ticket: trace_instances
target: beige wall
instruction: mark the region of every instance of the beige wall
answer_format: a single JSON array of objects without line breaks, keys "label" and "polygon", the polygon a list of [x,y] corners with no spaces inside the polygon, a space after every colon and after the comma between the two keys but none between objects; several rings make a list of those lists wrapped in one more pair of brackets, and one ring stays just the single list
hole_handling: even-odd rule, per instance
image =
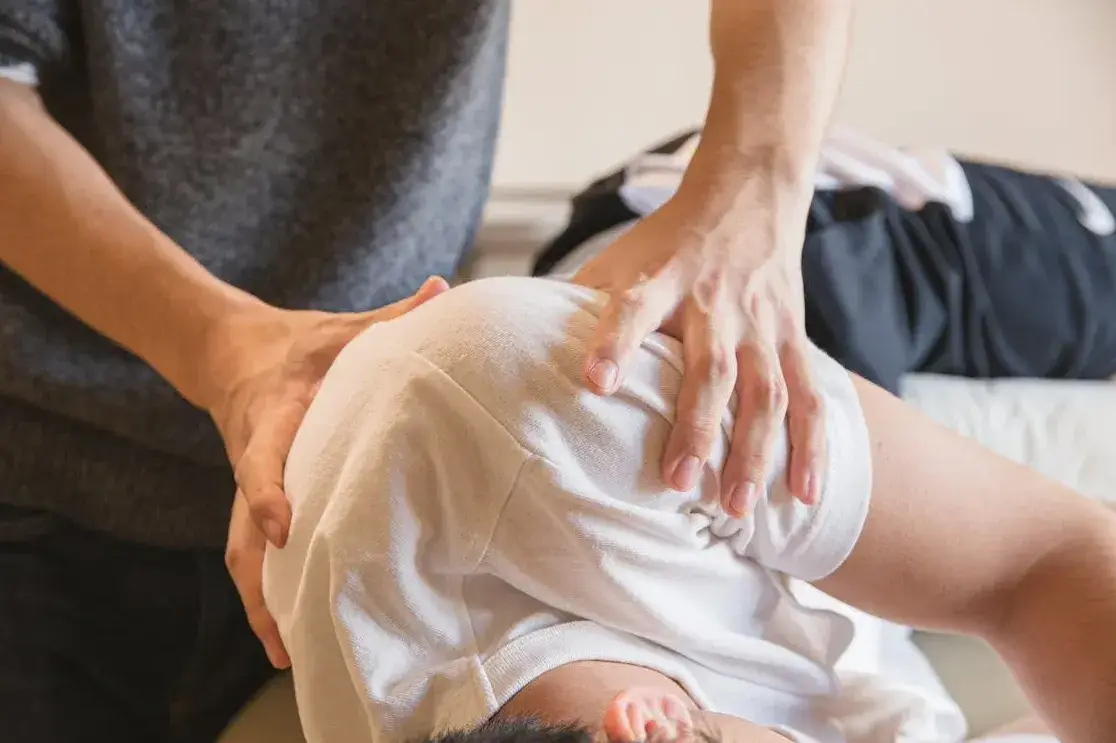
[{"label": "beige wall", "polygon": [[[837,120],[896,144],[942,145],[964,152],[1116,180],[1116,3],[1111,0],[859,0],[852,53]],[[702,120],[711,72],[706,41],[707,0],[515,0],[505,115],[495,177],[497,189],[574,188],[643,145]]]}]

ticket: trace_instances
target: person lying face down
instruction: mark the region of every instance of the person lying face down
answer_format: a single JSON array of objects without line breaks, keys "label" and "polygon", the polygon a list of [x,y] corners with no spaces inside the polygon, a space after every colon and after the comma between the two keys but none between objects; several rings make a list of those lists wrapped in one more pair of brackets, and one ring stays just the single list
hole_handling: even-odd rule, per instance
[{"label": "person lying face down", "polygon": [[603,398],[584,390],[579,377],[603,294],[548,279],[501,278],[463,284],[397,320],[373,326],[345,349],[330,370],[295,440],[285,472],[294,515],[288,545],[267,554],[264,591],[290,654],[301,718],[308,742],[406,743],[448,735],[453,743],[571,743],[585,735],[612,740],[680,735],[679,704],[723,741],[848,742],[956,740],[962,735],[921,719],[919,705],[869,716],[833,671],[851,636],[851,625],[840,615],[802,607],[787,588],[787,580],[807,581],[841,601],[899,623],[984,637],[1005,659],[1065,743],[1101,743],[1116,727],[1116,526],[1108,510],[945,430],[815,351],[810,362],[824,404],[828,448],[820,499],[809,506],[790,498],[784,480],[785,444],[779,441],[766,489],[740,519],[719,509],[720,471],[733,421],[726,410],[722,437],[693,492],[675,492],[661,482],[659,468],[684,364],[678,343],[655,335],[643,345],[618,393]]}]

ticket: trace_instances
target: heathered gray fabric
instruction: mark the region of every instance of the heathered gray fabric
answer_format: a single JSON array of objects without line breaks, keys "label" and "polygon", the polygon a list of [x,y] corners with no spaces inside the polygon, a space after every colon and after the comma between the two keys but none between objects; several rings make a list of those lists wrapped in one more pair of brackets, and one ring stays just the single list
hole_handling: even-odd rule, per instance
[{"label": "heathered gray fabric", "polygon": [[[347,310],[378,307],[412,292],[429,273],[449,275],[469,245],[487,193],[502,88],[508,8],[503,0],[189,0],[0,0],[0,65],[29,61],[38,69],[41,93],[53,115],[87,147],[136,206],[216,275],[279,306]],[[233,487],[220,440],[208,419],[185,402],[138,360],[89,331],[0,265],[0,503],[48,507],[83,524],[121,537],[164,545],[221,546]]]}]

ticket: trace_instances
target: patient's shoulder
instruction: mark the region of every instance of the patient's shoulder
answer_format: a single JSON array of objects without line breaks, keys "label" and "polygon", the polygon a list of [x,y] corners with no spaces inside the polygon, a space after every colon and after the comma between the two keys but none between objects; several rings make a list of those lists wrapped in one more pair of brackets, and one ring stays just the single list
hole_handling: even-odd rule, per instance
[{"label": "patient's shoulder", "polygon": [[603,295],[583,287],[546,279],[519,277],[499,277],[459,285],[400,319],[391,323],[395,342],[455,376],[471,370],[502,376],[501,369],[526,372],[529,366],[553,363],[587,345],[604,300]]},{"label": "patient's shoulder", "polygon": [[587,392],[580,382],[581,370],[605,296],[583,287],[545,279],[509,277],[485,279],[460,285],[395,320],[373,326],[347,349],[339,364],[370,368],[379,360],[410,356],[445,375],[510,430],[521,428],[524,416],[557,415],[560,410],[576,405],[578,397]]},{"label": "patient's shoulder", "polygon": [[605,294],[580,286],[552,279],[508,276],[483,279],[459,285],[419,309],[432,317],[437,316],[439,322],[472,336],[478,335],[497,339],[513,334],[538,333],[549,335],[568,330],[566,325],[574,316],[581,315],[588,319],[597,317],[605,302]]}]

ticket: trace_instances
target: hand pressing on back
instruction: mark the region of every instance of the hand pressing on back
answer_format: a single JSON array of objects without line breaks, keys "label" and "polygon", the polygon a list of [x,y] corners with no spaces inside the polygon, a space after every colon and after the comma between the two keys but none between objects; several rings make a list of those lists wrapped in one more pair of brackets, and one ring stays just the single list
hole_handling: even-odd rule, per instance
[{"label": "hand pressing on back", "polygon": [[760,184],[754,192],[741,195],[752,203],[739,220],[705,224],[701,208],[688,206],[683,193],[640,222],[579,271],[573,281],[609,292],[610,298],[596,332],[595,349],[586,363],[586,383],[601,395],[617,391],[630,357],[648,335],[658,330],[682,342],[685,365],[675,424],[661,462],[664,482],[680,491],[693,488],[711,452],[731,397],[736,394],[735,420],[729,453],[723,467],[721,501],[726,514],[744,516],[763,495],[775,445],[785,419],[789,443],[788,490],[807,505],[818,500],[826,448],[824,414],[808,365],[800,255],[804,218],[799,210],[780,210],[778,197]]},{"label": "hand pressing on back", "polygon": [[230,319],[212,341],[209,359],[211,378],[218,380],[219,388],[209,392],[206,407],[219,429],[236,476],[237,489],[231,515],[225,562],[242,599],[251,627],[264,646],[272,665],[285,669],[290,663],[274,620],[265,606],[262,585],[263,561],[267,542],[281,548],[286,542],[292,514],[284,490],[284,465],[297,431],[326,372],[345,345],[370,325],[399,317],[449,289],[442,278],[431,278],[412,296],[381,309],[362,313],[334,313],[280,310],[266,306],[244,317]]}]

